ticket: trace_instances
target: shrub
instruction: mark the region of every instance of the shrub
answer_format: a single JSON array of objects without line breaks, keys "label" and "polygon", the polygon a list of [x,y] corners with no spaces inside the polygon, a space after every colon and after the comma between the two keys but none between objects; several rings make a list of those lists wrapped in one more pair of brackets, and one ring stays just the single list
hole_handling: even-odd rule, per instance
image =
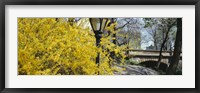
[{"label": "shrub", "polygon": [[[102,48],[97,48],[95,44],[95,38],[93,33],[89,27],[84,27],[85,21],[81,21],[83,22],[78,24],[74,23],[74,24],[67,22],[65,18],[58,18],[58,20],[55,18],[18,18],[18,75],[55,75],[62,74],[69,75],[67,74],[80,75],[84,75],[109,74],[113,74],[113,71],[116,69],[115,66],[110,66],[108,62],[114,62],[112,58],[109,56],[109,52],[104,51]],[[121,48],[113,44],[109,41],[106,40],[109,38],[102,38],[102,45],[105,45],[104,48],[109,48],[110,51],[114,51],[117,56],[119,54],[123,56],[123,54],[120,54]],[[95,63],[95,61],[98,52],[100,52],[101,58],[99,66]],[[111,29],[111,27],[107,29]],[[88,19],[83,19],[86,20]]]}]

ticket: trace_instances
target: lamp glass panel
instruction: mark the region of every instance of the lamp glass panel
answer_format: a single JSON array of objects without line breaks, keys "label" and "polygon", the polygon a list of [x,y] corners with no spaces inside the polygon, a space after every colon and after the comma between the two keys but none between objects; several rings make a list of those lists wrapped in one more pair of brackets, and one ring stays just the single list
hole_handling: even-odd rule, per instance
[{"label": "lamp glass panel", "polygon": [[103,31],[106,25],[108,19],[107,18],[103,18],[102,20],[101,31]]},{"label": "lamp glass panel", "polygon": [[97,31],[100,30],[100,19],[98,18],[91,18],[91,20],[90,20],[93,30]]}]

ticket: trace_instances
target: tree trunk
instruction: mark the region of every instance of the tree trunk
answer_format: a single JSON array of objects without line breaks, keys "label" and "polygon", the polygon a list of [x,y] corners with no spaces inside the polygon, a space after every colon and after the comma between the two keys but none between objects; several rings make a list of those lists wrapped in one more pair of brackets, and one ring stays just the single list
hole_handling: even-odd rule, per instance
[{"label": "tree trunk", "polygon": [[[110,57],[114,59],[115,57],[115,53],[114,52],[110,52]],[[114,18],[112,18],[111,17],[109,26],[111,26],[114,22]],[[116,34],[114,34],[113,33],[112,38],[116,38]],[[116,46],[116,40],[112,40],[112,41]],[[114,27],[114,31],[116,28],[117,27]],[[110,34],[110,31],[109,32]],[[110,61],[110,63],[111,63],[111,62]]]},{"label": "tree trunk", "polygon": [[180,56],[182,44],[182,19],[181,18],[177,18],[177,32],[176,36],[175,47],[173,55],[171,64],[170,64],[168,69],[167,72],[168,75],[172,75],[175,74],[176,70],[177,67],[180,59]]},{"label": "tree trunk", "polygon": [[113,41],[113,42],[116,46],[116,33],[114,33],[113,36],[113,38],[115,38]]},{"label": "tree trunk", "polygon": [[[116,45],[116,36],[116,32],[113,34],[112,38],[115,38],[114,40],[111,41]],[[111,18],[111,22],[114,23],[115,23],[114,18]],[[115,26],[114,29],[116,31],[117,29]]]},{"label": "tree trunk", "polygon": [[154,43],[155,49],[158,50],[157,46],[157,42],[155,38]]},{"label": "tree trunk", "polygon": [[159,68],[162,58],[162,50],[166,41],[167,40],[164,40],[161,46],[159,54],[159,57],[156,69],[160,69]]},{"label": "tree trunk", "polygon": [[[168,35],[170,31],[171,25],[169,28],[168,26],[167,33],[166,32],[165,36],[163,40],[163,42],[160,49],[158,62],[157,65],[156,69],[160,69],[159,68],[162,58],[162,51],[167,40],[168,36]],[[163,34],[163,36],[164,36],[164,35]]]}]

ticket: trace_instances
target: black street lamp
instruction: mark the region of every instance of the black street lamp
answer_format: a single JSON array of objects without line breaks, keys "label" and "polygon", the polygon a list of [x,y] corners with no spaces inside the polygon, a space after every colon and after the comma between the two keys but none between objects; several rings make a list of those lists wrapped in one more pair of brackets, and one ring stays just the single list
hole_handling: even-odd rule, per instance
[{"label": "black street lamp", "polygon": [[[99,47],[100,47],[101,37],[102,39],[102,34],[106,25],[106,24],[108,20],[107,18],[89,18],[90,23],[94,33],[95,33],[96,42],[96,46]],[[96,59],[96,64],[99,64],[100,60],[100,53],[98,52]]]}]

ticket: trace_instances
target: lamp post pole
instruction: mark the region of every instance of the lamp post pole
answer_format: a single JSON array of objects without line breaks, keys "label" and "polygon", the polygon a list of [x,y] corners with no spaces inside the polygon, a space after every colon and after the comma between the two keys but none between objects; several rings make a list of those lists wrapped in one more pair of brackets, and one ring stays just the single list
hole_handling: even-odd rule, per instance
[{"label": "lamp post pole", "polygon": [[[99,49],[100,45],[100,44],[102,36],[102,32],[100,31],[95,31],[96,45]],[[100,62],[100,53],[98,51],[96,59],[96,64],[99,64]]]}]

